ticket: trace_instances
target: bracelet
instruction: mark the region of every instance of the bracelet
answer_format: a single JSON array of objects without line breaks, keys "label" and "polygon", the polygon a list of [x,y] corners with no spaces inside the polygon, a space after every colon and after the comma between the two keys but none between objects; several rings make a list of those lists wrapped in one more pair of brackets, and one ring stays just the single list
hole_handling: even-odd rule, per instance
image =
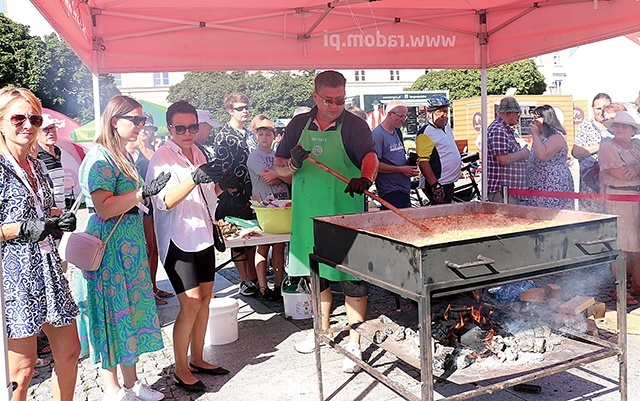
[{"label": "bracelet", "polygon": [[298,170],[300,168],[296,168],[292,163],[291,159],[289,159],[288,162],[288,167],[294,172]]}]

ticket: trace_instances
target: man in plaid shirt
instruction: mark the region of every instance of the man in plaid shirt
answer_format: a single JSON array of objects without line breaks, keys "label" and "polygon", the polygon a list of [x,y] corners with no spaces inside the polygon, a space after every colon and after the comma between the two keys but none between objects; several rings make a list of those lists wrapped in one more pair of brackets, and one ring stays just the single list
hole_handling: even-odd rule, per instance
[{"label": "man in plaid shirt", "polygon": [[[501,187],[524,189],[528,189],[527,176],[527,162],[530,152],[527,146],[521,146],[516,139],[516,133],[511,127],[517,124],[522,110],[514,97],[506,97],[501,100],[497,113],[498,117],[488,126],[487,161],[488,199],[494,202],[503,202]],[[508,203],[515,204],[520,204],[523,199],[513,196],[509,196]]]}]

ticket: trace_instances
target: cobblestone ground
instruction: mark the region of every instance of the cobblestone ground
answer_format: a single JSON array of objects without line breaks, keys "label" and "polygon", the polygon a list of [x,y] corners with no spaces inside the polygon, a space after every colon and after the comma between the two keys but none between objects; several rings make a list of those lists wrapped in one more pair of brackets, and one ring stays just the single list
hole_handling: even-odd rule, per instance
[{"label": "cobblestone ground", "polygon": [[[611,269],[607,266],[600,266],[536,279],[536,284],[541,287],[548,282],[558,283],[565,291],[567,299],[575,295],[586,295],[593,296],[598,300],[606,303],[608,309],[615,309],[615,303],[612,299],[614,287]],[[195,399],[181,389],[172,384],[170,374],[173,367],[173,359],[171,350],[172,342],[167,330],[163,329],[165,348],[160,351],[143,355],[138,365],[139,376],[144,379],[155,389],[164,393],[167,400],[188,400]],[[97,366],[85,359],[80,359],[78,379],[75,394],[75,400],[101,400],[103,396],[101,388],[102,383]],[[382,288],[372,286],[367,317],[376,318],[383,313],[390,317],[395,309],[395,296]],[[29,399],[38,400],[51,400],[50,381],[52,366],[38,369],[39,375],[33,379],[29,391]],[[332,324],[346,324],[346,317],[339,285],[333,287],[334,297],[334,309],[332,313]],[[238,284],[239,280],[236,270],[232,264],[218,272],[233,284]],[[261,302],[273,311],[283,315],[284,309],[282,302],[267,301],[258,297]],[[308,320],[292,320],[290,321],[302,330],[310,329],[313,321]],[[403,310],[414,308],[417,314],[414,303],[402,298],[401,303]],[[194,396],[199,400],[214,399],[212,393]],[[218,263],[229,258],[229,252],[217,256]],[[615,341],[615,335],[601,333],[602,337]],[[419,377],[417,370],[414,377]]]}]

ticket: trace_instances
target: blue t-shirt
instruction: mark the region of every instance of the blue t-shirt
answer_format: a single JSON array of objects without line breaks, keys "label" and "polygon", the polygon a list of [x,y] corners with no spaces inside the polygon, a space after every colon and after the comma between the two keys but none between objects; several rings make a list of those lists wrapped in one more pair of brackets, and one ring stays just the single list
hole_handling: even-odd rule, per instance
[{"label": "blue t-shirt", "polygon": [[[385,130],[382,125],[379,125],[371,132],[375,143],[375,150],[380,162],[391,165],[398,166],[403,166],[407,165],[406,151],[400,134],[396,129],[391,133]],[[385,173],[379,172],[376,179],[376,189],[381,197],[391,192],[400,191],[407,194],[410,192],[411,178],[401,173]]]}]

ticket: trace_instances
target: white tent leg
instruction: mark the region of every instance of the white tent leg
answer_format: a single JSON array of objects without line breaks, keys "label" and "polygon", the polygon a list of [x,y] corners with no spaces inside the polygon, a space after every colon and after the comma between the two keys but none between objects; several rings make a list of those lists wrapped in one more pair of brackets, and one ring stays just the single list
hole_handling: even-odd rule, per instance
[{"label": "white tent leg", "polygon": [[[9,376],[8,355],[7,332],[6,325],[3,285],[0,285],[0,315],[1,317],[0,322],[1,326],[0,351],[2,354],[0,357],[0,372],[4,372],[1,385],[0,394],[0,401],[7,401],[11,399],[13,391],[13,386]],[[0,253],[0,283],[3,283],[2,270],[1,251]]]},{"label": "white tent leg", "polygon": [[93,91],[94,108],[95,126],[95,133],[94,138],[98,138],[100,134],[101,130],[100,107],[100,98],[99,77],[97,74],[92,73]]},{"label": "white tent leg", "polygon": [[[484,202],[488,200],[488,194],[487,165],[487,134],[488,109],[487,100],[487,71],[485,67],[481,71],[481,128],[482,138],[481,153],[483,166],[481,172],[481,198]],[[483,46],[485,52],[487,47]]]}]

